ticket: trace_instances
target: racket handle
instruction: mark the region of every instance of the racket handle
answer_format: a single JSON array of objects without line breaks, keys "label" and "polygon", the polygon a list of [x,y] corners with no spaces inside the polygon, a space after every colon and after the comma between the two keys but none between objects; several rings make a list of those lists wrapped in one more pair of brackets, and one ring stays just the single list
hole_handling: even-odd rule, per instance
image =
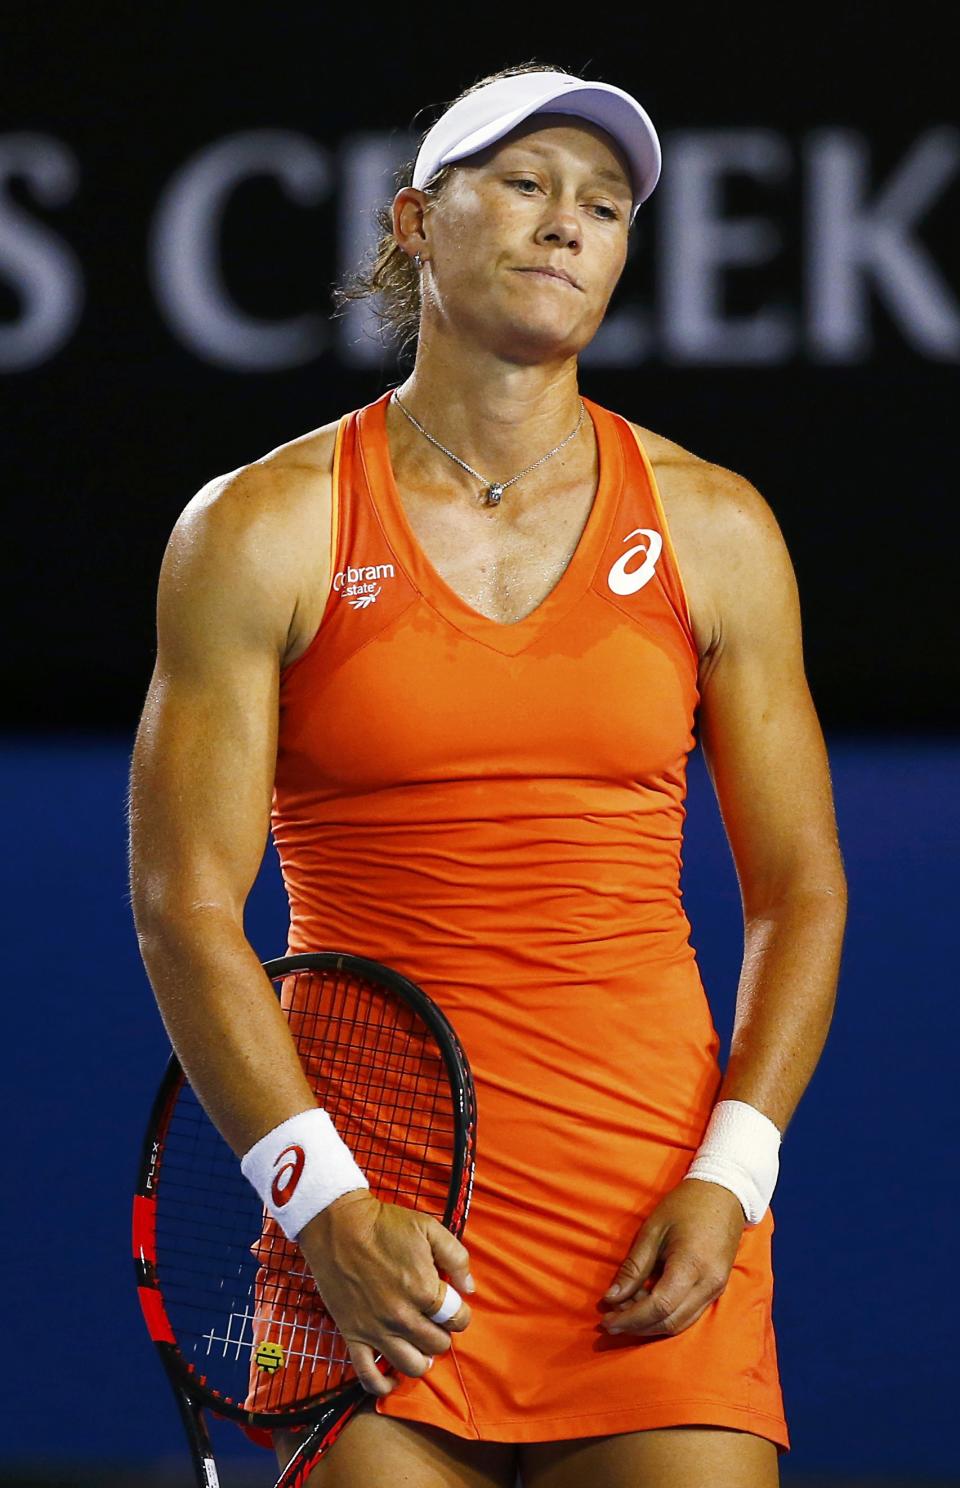
[{"label": "racket handle", "polygon": [[181,1388],[171,1380],[190,1448],[192,1462],[198,1488],[219,1488],[219,1480],[208,1430],[201,1410]]}]

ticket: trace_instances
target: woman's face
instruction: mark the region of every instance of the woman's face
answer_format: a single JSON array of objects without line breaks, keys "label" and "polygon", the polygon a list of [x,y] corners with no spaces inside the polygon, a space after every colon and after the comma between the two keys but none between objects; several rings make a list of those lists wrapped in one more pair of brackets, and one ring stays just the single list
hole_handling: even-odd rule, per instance
[{"label": "woman's face", "polygon": [[[511,360],[526,363],[577,355],[596,333],[625,263],[632,195],[629,167],[619,147],[600,127],[562,115],[542,114],[526,121],[507,137],[457,165],[440,196],[423,215],[424,242],[416,244],[429,264],[422,272],[423,321],[438,316],[446,329]],[[429,199],[407,187],[396,199],[395,220],[413,227],[416,209],[408,219],[401,199],[410,195],[422,202]],[[570,278],[551,277],[544,270],[560,271]]]}]

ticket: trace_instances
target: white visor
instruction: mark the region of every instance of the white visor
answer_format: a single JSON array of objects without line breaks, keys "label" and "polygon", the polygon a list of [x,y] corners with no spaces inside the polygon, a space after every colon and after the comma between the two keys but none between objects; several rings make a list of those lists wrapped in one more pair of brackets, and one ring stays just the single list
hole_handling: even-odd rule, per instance
[{"label": "white visor", "polygon": [[540,112],[568,114],[591,121],[609,133],[625,153],[633,178],[632,224],[640,205],[651,195],[661,172],[661,151],[658,136],[647,113],[631,95],[613,85],[587,81],[556,71],[544,71],[501,78],[455,102],[431,128],[423,140],[415,163],[412,185],[421,190],[442,166],[461,160],[495,143],[530,116]]}]

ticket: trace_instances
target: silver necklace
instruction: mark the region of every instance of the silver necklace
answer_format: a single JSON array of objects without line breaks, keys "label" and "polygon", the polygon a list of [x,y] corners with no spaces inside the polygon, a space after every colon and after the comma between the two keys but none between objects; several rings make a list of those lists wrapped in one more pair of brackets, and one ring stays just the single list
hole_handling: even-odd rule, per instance
[{"label": "silver necklace", "polygon": [[395,388],[392,395],[395,402],[410,422],[432,443],[485,486],[486,503],[491,506],[499,504],[504,490],[551,458],[576,436],[583,422],[585,410],[582,398],[580,402],[580,415],[576,426],[570,434],[553,449],[518,474],[504,482],[490,482],[431,435],[403,405]]}]

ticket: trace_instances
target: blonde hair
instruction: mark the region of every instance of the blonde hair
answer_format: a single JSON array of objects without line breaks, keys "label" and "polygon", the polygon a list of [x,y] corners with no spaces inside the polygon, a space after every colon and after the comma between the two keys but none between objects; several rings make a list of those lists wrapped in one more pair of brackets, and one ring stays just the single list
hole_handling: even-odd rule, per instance
[{"label": "blonde hair", "polygon": [[[401,355],[416,343],[419,331],[421,307],[420,272],[409,255],[400,246],[393,235],[392,198],[376,210],[375,220],[380,234],[372,255],[342,282],[333,286],[334,314],[341,314],[350,302],[373,297],[382,337],[385,331],[396,337]],[[531,72],[557,71],[579,76],[570,69],[533,60],[487,75],[471,85],[443,107],[441,113],[463,98],[500,79]],[[436,201],[440,199],[455,165],[445,165],[424,185],[423,190]],[[394,193],[411,184],[416,156],[396,172]],[[426,136],[429,129],[422,134],[418,147]]]}]

